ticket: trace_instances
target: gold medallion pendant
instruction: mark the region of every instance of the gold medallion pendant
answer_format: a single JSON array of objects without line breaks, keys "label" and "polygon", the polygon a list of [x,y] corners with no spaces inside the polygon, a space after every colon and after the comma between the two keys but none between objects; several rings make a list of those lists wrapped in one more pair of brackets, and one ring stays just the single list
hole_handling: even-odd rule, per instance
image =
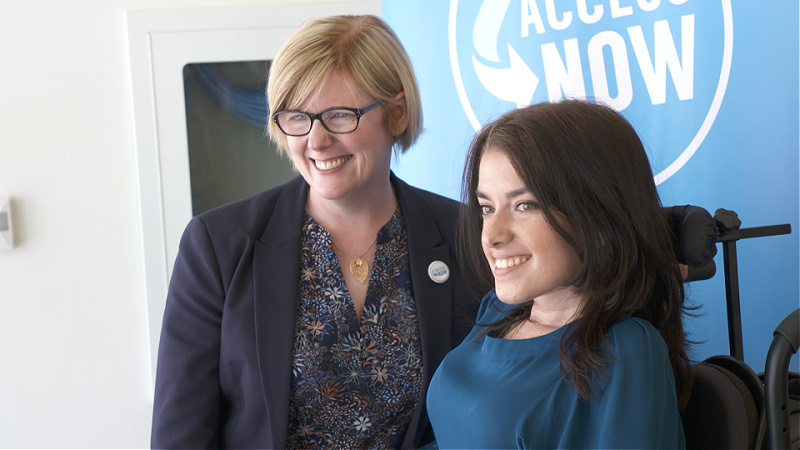
[{"label": "gold medallion pendant", "polygon": [[350,272],[362,285],[368,278],[370,268],[369,264],[365,258],[362,258],[377,240],[377,236],[376,239],[371,243],[369,247],[358,256],[351,255],[345,252],[331,239],[331,243],[345,255],[351,258],[349,265]]},{"label": "gold medallion pendant", "polygon": [[351,259],[349,267],[350,271],[356,278],[360,283],[364,283],[368,277],[369,271],[369,266],[367,262],[364,258],[360,257],[355,257],[357,258]]}]

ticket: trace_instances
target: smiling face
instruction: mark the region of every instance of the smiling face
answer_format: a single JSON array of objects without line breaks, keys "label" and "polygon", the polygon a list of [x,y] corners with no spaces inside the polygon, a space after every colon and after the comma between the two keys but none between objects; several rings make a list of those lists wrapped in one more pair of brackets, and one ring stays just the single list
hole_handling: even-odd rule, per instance
[{"label": "smiling face", "polygon": [[483,222],[481,237],[482,248],[494,276],[496,294],[501,301],[508,304],[521,304],[531,300],[560,302],[575,298],[575,288],[571,285],[579,271],[581,262],[577,253],[549,224],[540,208],[534,195],[515,171],[508,157],[501,151],[489,148],[481,156],[476,195],[480,206]]},{"label": "smiling face", "polygon": [[[387,109],[396,113],[404,104],[401,93],[392,104],[382,105],[362,115],[357,129],[353,133],[343,134],[330,133],[317,119],[313,124],[312,130],[305,136],[287,136],[287,143],[294,165],[310,186],[310,196],[327,200],[354,199],[385,188],[389,182],[389,177],[393,136],[386,128],[384,118]],[[296,109],[314,114],[335,107],[362,108],[376,100],[365,92],[349,75],[334,72],[321,86],[316,96],[300,104]],[[402,132],[404,128],[394,120],[390,125]]]}]

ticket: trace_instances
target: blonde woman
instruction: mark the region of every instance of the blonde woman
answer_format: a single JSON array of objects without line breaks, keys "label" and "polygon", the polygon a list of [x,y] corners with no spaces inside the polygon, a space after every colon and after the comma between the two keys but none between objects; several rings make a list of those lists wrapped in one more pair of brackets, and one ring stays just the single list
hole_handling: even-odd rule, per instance
[{"label": "blonde woman", "polygon": [[300,176],[286,184],[195,217],[185,231],[171,281],[159,353],[152,437],[152,447],[321,448],[417,447],[431,438],[424,402],[428,381],[444,355],[467,335],[478,306],[455,263],[454,233],[459,203],[407,185],[390,172],[392,150],[402,153],[412,145],[421,131],[422,115],[416,79],[407,55],[391,28],[373,16],[337,16],[308,21],[281,47],[271,67],[267,94],[271,115],[268,134],[292,161]]}]

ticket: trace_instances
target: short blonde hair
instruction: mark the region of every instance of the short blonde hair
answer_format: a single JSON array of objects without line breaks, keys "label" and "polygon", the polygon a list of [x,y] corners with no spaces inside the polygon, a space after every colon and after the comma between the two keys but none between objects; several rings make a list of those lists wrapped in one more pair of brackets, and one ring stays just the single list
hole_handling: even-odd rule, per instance
[{"label": "short blonde hair", "polygon": [[[369,95],[388,103],[399,93],[404,91],[408,120],[408,126],[402,134],[395,136],[394,145],[395,152],[403,153],[414,143],[422,130],[422,111],[417,80],[409,58],[403,46],[394,32],[382,19],[369,15],[354,16],[341,15],[307,20],[280,48],[271,65],[267,90],[267,97],[270,114],[284,110],[297,109],[301,103],[314,96],[324,81],[333,73],[337,71],[351,76]],[[288,156],[287,138],[269,116],[267,128],[270,138],[275,142],[282,153]],[[388,131],[388,115],[384,113],[385,125]]]}]

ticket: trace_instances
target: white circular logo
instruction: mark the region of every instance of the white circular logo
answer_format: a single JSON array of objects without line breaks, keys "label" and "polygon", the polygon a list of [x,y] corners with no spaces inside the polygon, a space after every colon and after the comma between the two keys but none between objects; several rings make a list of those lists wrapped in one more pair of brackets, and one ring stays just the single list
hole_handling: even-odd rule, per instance
[{"label": "white circular logo", "polygon": [[431,262],[428,268],[428,274],[432,281],[441,284],[445,282],[449,279],[450,273],[449,267],[443,261],[438,260]]},{"label": "white circular logo", "polygon": [[686,0],[610,0],[602,2],[541,0],[490,0],[462,2],[450,0],[448,39],[451,68],[461,104],[474,130],[510,109],[544,101],[555,101],[562,98],[591,98],[609,105],[623,113],[636,129],[650,153],[656,184],[660,184],[676,173],[697,151],[716,119],[727,87],[733,51],[733,20],[730,0],[694,2]]}]

